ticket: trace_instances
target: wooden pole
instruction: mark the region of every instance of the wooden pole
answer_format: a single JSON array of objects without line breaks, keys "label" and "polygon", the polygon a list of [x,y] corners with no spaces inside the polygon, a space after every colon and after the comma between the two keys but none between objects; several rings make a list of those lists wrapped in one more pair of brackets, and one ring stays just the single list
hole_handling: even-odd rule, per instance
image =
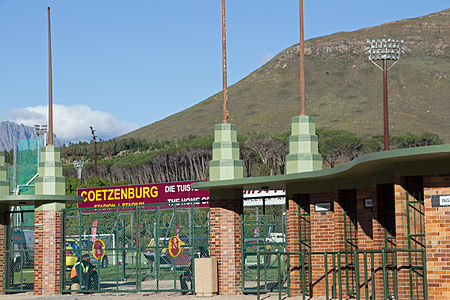
[{"label": "wooden pole", "polygon": [[50,7],[48,7],[48,51],[49,59],[48,57],[49,67],[49,103],[48,130],[48,134],[47,139],[48,145],[53,145],[53,120],[52,99],[52,65],[51,44],[51,37],[50,16]]},{"label": "wooden pole", "polygon": [[300,16],[300,51],[299,49],[300,55],[300,115],[304,115],[306,114],[305,107],[305,86],[304,65],[304,33],[303,12],[303,0],[299,0]]},{"label": "wooden pole", "polygon": [[228,121],[227,97],[227,72],[226,51],[226,36],[225,15],[225,0],[222,0],[222,49],[223,71],[223,123],[227,123]]}]

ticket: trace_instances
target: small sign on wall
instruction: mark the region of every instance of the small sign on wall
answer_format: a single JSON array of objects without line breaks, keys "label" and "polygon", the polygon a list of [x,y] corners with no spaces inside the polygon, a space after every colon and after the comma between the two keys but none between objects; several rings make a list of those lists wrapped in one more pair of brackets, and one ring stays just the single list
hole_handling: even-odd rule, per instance
[{"label": "small sign on wall", "polygon": [[373,199],[371,198],[364,198],[364,207],[367,208],[372,208],[373,206]]},{"label": "small sign on wall", "polygon": [[314,204],[314,208],[315,212],[326,212],[331,211],[331,202],[319,202]]},{"label": "small sign on wall", "polygon": [[431,201],[432,207],[450,207],[450,194],[445,194],[443,195],[432,195],[432,197]]}]

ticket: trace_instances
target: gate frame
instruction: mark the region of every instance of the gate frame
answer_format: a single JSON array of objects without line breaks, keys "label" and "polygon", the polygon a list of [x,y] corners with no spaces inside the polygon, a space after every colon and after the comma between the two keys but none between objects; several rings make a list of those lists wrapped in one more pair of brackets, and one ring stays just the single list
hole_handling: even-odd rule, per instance
[{"label": "gate frame", "polygon": [[[95,210],[98,215],[103,210],[113,210],[118,217],[121,209],[130,210],[137,214],[136,224],[141,224],[141,214],[145,207],[155,207],[156,213],[156,224],[159,224],[160,216],[161,206],[173,206],[169,208],[164,208],[161,210],[171,210],[175,215],[177,210],[182,209],[178,206],[182,205],[183,209],[187,209],[192,221],[189,228],[190,240],[193,241],[192,236],[194,234],[195,220],[194,222],[195,205],[206,202],[199,200],[197,201],[175,202],[154,203],[135,206],[97,207],[99,208],[67,208],[62,211],[62,226],[61,231],[62,235],[61,242],[61,274],[65,274],[61,276],[61,294],[73,291],[66,288],[68,282],[65,277],[66,271],[65,259],[66,223],[67,211],[78,211],[81,217],[83,210]],[[156,280],[156,289],[143,289],[141,285],[142,283],[142,269],[141,258],[143,251],[149,247],[141,244],[140,239],[141,233],[136,229],[136,245],[132,248],[118,247],[118,240],[114,249],[118,252],[123,251],[131,251],[136,252],[136,280],[134,289],[121,290],[116,288],[115,290],[105,290],[99,289],[94,292],[120,292],[153,292],[195,292],[195,279],[193,275],[195,266],[194,248],[194,244],[189,244],[191,265],[192,267],[191,288],[186,290],[176,288],[168,289],[159,289],[159,279]],[[207,216],[208,224],[201,227],[207,228],[208,233],[207,240],[209,249],[210,238],[209,235],[209,207],[197,207],[200,209],[208,209]],[[160,263],[159,259],[160,255],[159,251],[155,251],[155,272],[158,273]],[[174,271],[174,281],[175,287],[178,280],[177,268],[175,266]],[[159,230],[157,230],[154,237],[155,243],[160,240]],[[155,244],[154,249],[164,248],[165,244]],[[94,291],[77,290],[75,292],[88,293]],[[125,270],[126,262],[123,260],[123,271],[125,276]],[[101,278],[101,272],[99,272],[99,286]],[[97,230],[103,226],[97,225]],[[177,227],[169,227],[174,229]]]}]

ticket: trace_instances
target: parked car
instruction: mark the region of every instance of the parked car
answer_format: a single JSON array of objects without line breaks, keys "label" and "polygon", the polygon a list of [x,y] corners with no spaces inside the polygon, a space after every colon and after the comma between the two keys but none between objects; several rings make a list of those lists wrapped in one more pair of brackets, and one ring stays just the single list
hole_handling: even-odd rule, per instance
[{"label": "parked car", "polygon": [[79,248],[80,249],[79,243],[72,239],[67,239],[65,243],[66,251],[65,256],[66,254],[66,260],[65,258],[66,264],[66,268],[70,269],[74,266],[78,259],[80,255],[80,254]]},{"label": "parked car", "polygon": [[80,258],[84,254],[89,254],[91,263],[95,266],[97,266],[101,268],[105,268],[109,266],[108,258],[105,254],[100,261],[93,256],[92,250],[93,242],[87,239],[78,240],[74,239],[67,239],[65,243],[66,243],[66,267],[71,269]]}]

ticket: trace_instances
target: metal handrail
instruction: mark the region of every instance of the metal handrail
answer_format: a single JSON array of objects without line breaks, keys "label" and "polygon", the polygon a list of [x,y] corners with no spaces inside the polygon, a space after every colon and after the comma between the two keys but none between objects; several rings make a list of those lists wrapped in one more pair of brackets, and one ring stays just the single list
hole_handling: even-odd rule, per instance
[{"label": "metal handrail", "polygon": [[[260,255],[278,255],[278,298],[281,299],[282,291],[281,265],[280,262],[283,255],[287,256],[287,280],[289,286],[290,280],[290,268],[289,264],[291,255],[300,256],[300,285],[302,292],[302,298],[306,300],[306,280],[307,272],[304,263],[308,256],[323,256],[325,288],[326,299],[330,299],[329,294],[330,287],[329,273],[332,273],[332,280],[331,291],[333,299],[337,298],[342,299],[343,295],[341,270],[349,266],[341,266],[341,256],[346,255],[353,255],[353,265],[355,277],[355,291],[351,294],[358,299],[362,299],[361,292],[361,288],[363,288],[364,299],[369,299],[369,281],[371,286],[372,299],[376,295],[375,283],[375,270],[374,258],[376,254],[381,254],[381,268],[382,273],[383,291],[384,299],[389,300],[394,299],[398,299],[397,276],[397,254],[400,252],[408,254],[415,253],[422,253],[422,265],[414,266],[409,265],[408,267],[423,270],[423,300],[427,300],[426,259],[426,253],[425,249],[385,248],[382,249],[360,249],[352,251],[322,251],[300,252],[276,251],[261,251],[257,252],[257,299],[259,300],[261,292],[260,263]],[[390,279],[388,274],[391,270],[393,274],[392,279],[394,283],[394,288],[393,295],[389,292],[387,282]],[[364,280],[360,281],[360,267],[359,256],[363,255],[363,272]],[[393,262],[389,263],[387,258],[387,254],[394,254]],[[332,260],[332,268],[328,270],[329,256]],[[367,258],[368,254],[370,257],[370,264]],[[288,286],[288,294],[291,288]],[[313,267],[309,264],[308,268]],[[336,271],[338,275],[336,280]]]}]

